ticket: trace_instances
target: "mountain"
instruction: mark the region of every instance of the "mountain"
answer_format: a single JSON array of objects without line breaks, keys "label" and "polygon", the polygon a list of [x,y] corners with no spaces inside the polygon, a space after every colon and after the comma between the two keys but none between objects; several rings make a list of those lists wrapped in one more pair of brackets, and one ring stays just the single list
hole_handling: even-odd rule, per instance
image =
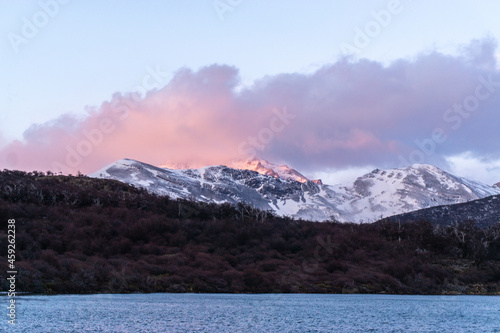
[{"label": "mountain", "polygon": [[261,159],[255,159],[248,161],[236,161],[226,165],[231,168],[243,170],[250,170],[255,171],[263,175],[268,175],[277,178],[289,180],[293,180],[297,181],[301,183],[306,183],[309,179],[304,176],[296,170],[291,168],[286,165],[277,165]]},{"label": "mountain", "polygon": [[352,184],[336,185],[327,185],[309,180],[297,171],[286,166],[278,166],[262,160],[236,163],[231,167],[221,165],[192,169],[171,169],[157,167],[130,159],[122,159],[90,175],[92,177],[113,179],[144,188],[151,192],[176,198],[192,199],[198,201],[235,204],[242,202],[263,210],[272,210],[279,215],[315,221],[336,220],[344,222],[373,222],[382,218],[430,207],[471,201],[500,193],[500,188],[494,187],[452,175],[434,166],[418,164],[403,169],[381,170],[377,169],[356,179]]},{"label": "mountain", "polygon": [[495,184],[492,186],[495,187],[500,188],[500,182]]},{"label": "mountain", "polygon": [[453,225],[458,224],[464,221],[473,220],[478,227],[485,228],[500,223],[500,196],[496,195],[463,203],[432,207],[410,212],[389,217],[384,219],[383,221],[399,222],[403,223],[423,221],[422,220],[428,221],[435,225]]},{"label": "mountain", "polygon": [[[255,158],[251,160],[245,160],[233,161],[225,165],[233,169],[244,170],[249,170],[257,172],[263,175],[268,175],[277,178],[295,180],[302,183],[306,183],[309,179],[294,169],[293,169],[286,165],[278,165],[262,159]],[[197,169],[196,165],[185,163],[163,163],[159,168],[176,169]],[[322,180],[311,180],[314,182],[320,183]]]},{"label": "mountain", "polygon": [[[308,190],[317,191],[317,185],[309,181],[303,183],[290,179],[284,179],[250,170],[230,168],[226,166],[209,166],[197,169],[172,169],[156,167],[151,165],[128,159],[122,159],[90,175],[91,177],[115,179],[126,183],[145,188],[149,191],[161,195],[168,195],[173,198],[193,199],[198,201],[222,203],[226,202],[236,204],[240,202],[244,202],[263,210],[276,210],[279,205],[279,200],[291,202],[298,202],[304,200],[303,196]],[[280,212],[287,213],[286,209]]]},{"label": "mountain", "polygon": [[352,219],[361,222],[370,222],[384,217],[434,206],[465,202],[500,193],[499,189],[474,181],[452,175],[432,165],[416,164],[409,167],[384,171],[377,169],[359,178],[351,185],[334,187],[337,193],[345,193],[346,199],[340,206],[346,212],[352,212]]}]

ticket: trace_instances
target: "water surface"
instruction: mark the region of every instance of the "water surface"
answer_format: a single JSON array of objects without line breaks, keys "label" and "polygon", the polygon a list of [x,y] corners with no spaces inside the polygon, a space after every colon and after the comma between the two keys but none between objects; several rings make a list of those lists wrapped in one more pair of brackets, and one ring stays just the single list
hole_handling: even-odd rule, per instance
[{"label": "water surface", "polygon": [[[14,328],[7,324],[6,307],[0,327],[2,332],[10,331],[15,332],[500,332],[500,297],[490,296],[428,296],[281,294],[248,295],[222,294],[147,294],[113,295],[102,294],[98,295],[29,296],[17,297],[17,324]],[[8,298],[2,296],[5,306]]]}]

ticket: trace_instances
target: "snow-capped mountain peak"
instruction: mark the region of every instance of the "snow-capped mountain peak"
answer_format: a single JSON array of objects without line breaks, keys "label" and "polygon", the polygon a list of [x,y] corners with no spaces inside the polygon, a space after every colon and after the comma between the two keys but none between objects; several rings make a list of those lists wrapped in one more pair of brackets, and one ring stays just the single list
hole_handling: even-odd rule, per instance
[{"label": "snow-capped mountain peak", "polygon": [[280,165],[274,164],[262,159],[251,159],[253,160],[241,161],[234,161],[227,164],[228,167],[236,169],[246,170],[250,170],[255,171],[263,175],[267,175],[282,179],[293,180],[303,183],[307,182],[309,179],[304,176],[296,170],[285,165]]},{"label": "snow-capped mountain peak", "polygon": [[429,207],[465,202],[493,195],[500,194],[500,188],[487,185],[450,174],[434,166],[421,164],[399,169],[383,170],[376,169],[356,179],[353,183],[332,186],[310,181],[297,171],[286,166],[280,166],[261,160],[236,163],[230,167],[221,165],[192,169],[171,169],[157,167],[129,159],[122,159],[90,175],[92,177],[116,179],[137,186],[143,187],[152,192],[174,198],[192,199],[205,202],[232,203],[244,202],[257,208],[276,212],[277,214],[318,221],[332,220],[358,222],[372,222],[381,218]]},{"label": "snow-capped mountain peak", "polygon": [[[220,164],[231,168],[241,170],[249,170],[257,172],[263,175],[266,175],[286,180],[295,180],[302,183],[306,183],[309,179],[296,170],[286,165],[280,165],[269,162],[263,159],[255,158],[251,160],[236,160],[228,163]],[[170,163],[166,162],[158,166],[161,168],[172,169],[176,170],[197,169],[202,166],[192,163]],[[321,180],[314,180],[315,183],[321,183]]]},{"label": "snow-capped mountain peak", "polygon": [[439,205],[444,205],[465,202],[500,193],[500,189],[474,181],[452,175],[432,165],[416,164],[405,168],[382,170],[376,169],[358,178],[351,184],[328,186],[332,196],[339,195],[344,199],[336,205],[340,210],[339,218],[361,222],[371,222],[377,219],[398,214],[402,211],[406,212]]}]

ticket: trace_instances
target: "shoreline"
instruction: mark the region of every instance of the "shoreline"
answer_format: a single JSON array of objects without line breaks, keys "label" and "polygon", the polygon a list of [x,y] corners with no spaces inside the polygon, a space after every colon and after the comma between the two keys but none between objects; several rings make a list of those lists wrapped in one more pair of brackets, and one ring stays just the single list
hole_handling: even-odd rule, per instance
[{"label": "shoreline", "polygon": [[[236,292],[237,293],[222,292],[170,292],[133,292],[125,293],[127,292],[113,293],[108,292],[98,293],[100,292],[94,293],[40,293],[22,292],[22,295],[16,295],[15,298],[27,296],[78,296],[101,295],[139,295],[162,294],[173,294],[198,295],[202,294],[211,295],[377,295],[400,296],[500,296],[500,292],[490,293],[455,293],[451,292],[447,293],[435,294],[389,293],[385,292],[367,293],[315,293],[311,292],[297,293],[279,293],[275,292],[251,293],[242,293]],[[3,292],[0,292],[0,297],[7,297],[7,293]]]}]

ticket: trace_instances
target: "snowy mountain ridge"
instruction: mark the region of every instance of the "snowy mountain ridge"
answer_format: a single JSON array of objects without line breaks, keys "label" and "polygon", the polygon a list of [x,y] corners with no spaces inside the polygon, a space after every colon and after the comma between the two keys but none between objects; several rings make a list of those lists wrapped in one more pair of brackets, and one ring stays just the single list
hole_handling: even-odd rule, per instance
[{"label": "snowy mountain ridge", "polygon": [[[243,170],[250,170],[255,171],[261,174],[283,179],[292,179],[302,183],[306,183],[309,179],[296,170],[291,168],[286,165],[278,165],[262,159],[255,158],[251,160],[238,160],[232,161],[224,166],[226,166],[234,169]],[[161,168],[180,170],[191,169],[198,169],[197,167],[188,163],[165,163],[159,166]]]},{"label": "snowy mountain ridge", "polygon": [[264,175],[269,175],[277,178],[289,180],[295,180],[302,183],[305,183],[310,180],[296,170],[291,168],[286,165],[279,165],[271,163],[265,160],[259,159],[253,159],[249,161],[236,161],[229,163],[231,164],[226,165],[231,168],[243,170],[252,170]]},{"label": "snowy mountain ridge", "polygon": [[92,177],[114,179],[146,189],[151,192],[176,198],[191,199],[207,202],[232,203],[244,202],[260,209],[273,211],[279,215],[315,221],[337,220],[344,222],[373,222],[381,218],[435,206],[459,203],[482,198],[500,193],[500,188],[487,185],[452,175],[434,166],[419,164],[400,169],[382,170],[377,169],[358,178],[352,184],[334,185],[324,185],[317,181],[311,181],[295,170],[286,166],[280,166],[261,160],[233,163],[231,167],[222,165],[205,167],[194,169],[172,169],[157,167],[144,163],[128,159],[122,159],[90,175]]}]

